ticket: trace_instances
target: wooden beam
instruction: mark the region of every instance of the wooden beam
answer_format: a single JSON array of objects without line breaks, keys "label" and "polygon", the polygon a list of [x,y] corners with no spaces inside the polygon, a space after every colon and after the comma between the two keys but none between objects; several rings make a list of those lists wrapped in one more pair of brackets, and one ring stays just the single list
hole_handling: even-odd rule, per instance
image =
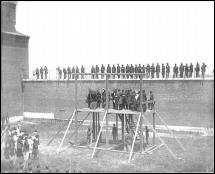
[{"label": "wooden beam", "polygon": [[140,120],[142,116],[141,115],[143,114],[140,113],[136,127],[135,134],[134,136],[132,145],[129,158],[129,163],[130,163],[132,156],[134,146],[136,139],[137,134],[139,125],[140,124]]},{"label": "wooden beam", "polygon": [[[77,112],[75,112],[75,142],[77,145],[78,135],[78,121]],[[77,76],[75,73],[75,110],[77,110],[77,104],[78,106],[77,101],[77,96],[78,92],[77,83]]]},{"label": "wooden beam", "polygon": [[[140,110],[141,114],[140,123],[140,129],[141,133],[140,138],[140,150],[142,153],[143,149],[144,140],[143,135],[143,124],[142,126],[143,122],[142,115],[143,115],[143,111],[142,104],[140,104]],[[142,81],[143,77],[144,76],[140,75],[140,103],[143,103],[143,96]]]},{"label": "wooden beam", "polygon": [[[153,128],[155,131],[155,112],[153,112]],[[155,132],[153,130],[153,145],[155,145]]]},{"label": "wooden beam", "polygon": [[63,138],[59,147],[57,151],[58,154],[61,148],[63,143],[68,131],[71,124],[74,116],[75,116],[76,112],[76,110],[74,110],[72,117],[70,120],[66,130],[64,134]]},{"label": "wooden beam", "polygon": [[100,131],[99,129],[99,134],[98,134],[96,142],[94,148],[91,158],[93,158],[95,153],[96,148],[99,140],[100,136],[104,123],[105,120],[107,115],[107,110],[104,115],[104,117],[102,123]]},{"label": "wooden beam", "polygon": [[[108,83],[108,75],[106,75],[106,111],[108,114],[109,104],[109,98]],[[106,145],[110,144],[109,143],[108,130],[108,116],[106,119]]]}]

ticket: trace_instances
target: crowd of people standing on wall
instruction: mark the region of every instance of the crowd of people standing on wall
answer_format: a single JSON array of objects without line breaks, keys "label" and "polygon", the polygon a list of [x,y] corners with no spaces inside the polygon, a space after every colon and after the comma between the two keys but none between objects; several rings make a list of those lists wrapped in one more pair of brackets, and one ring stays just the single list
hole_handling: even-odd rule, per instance
[{"label": "crowd of people standing on wall", "polygon": [[[115,79],[139,79],[140,77],[141,76],[137,73],[144,73],[143,78],[161,78],[165,79],[166,78],[170,78],[171,68],[169,64],[167,62],[165,66],[162,62],[162,65],[152,63],[152,65],[147,64],[146,66],[144,65],[138,64],[140,65],[127,64],[126,66],[117,64],[117,66],[116,67],[113,63],[112,68],[109,63],[106,68],[102,63],[101,67],[100,68],[97,64],[96,66],[92,66],[91,69],[90,73],[92,73],[91,78],[92,79],[104,79],[105,77],[104,73],[113,73],[109,75],[108,74],[108,78]],[[201,73],[201,77],[204,78],[205,76],[206,68],[207,66],[204,62],[200,67],[200,63],[199,65],[198,61],[195,67],[191,62],[188,66],[187,62],[186,64],[181,63],[180,65],[175,64],[172,68],[173,79],[174,78],[199,78]],[[56,69],[57,75],[57,79],[61,80],[62,79],[66,80],[75,79],[75,75],[75,74],[80,73],[84,73],[76,76],[77,78],[86,79],[86,74],[85,76],[86,70],[85,68],[82,64],[80,71],[78,66],[74,67],[73,65],[72,69],[69,65],[67,68],[63,67],[64,68],[57,67]],[[46,66],[43,68],[38,68],[34,71],[33,75],[36,75],[36,79],[47,79],[48,70]]]}]

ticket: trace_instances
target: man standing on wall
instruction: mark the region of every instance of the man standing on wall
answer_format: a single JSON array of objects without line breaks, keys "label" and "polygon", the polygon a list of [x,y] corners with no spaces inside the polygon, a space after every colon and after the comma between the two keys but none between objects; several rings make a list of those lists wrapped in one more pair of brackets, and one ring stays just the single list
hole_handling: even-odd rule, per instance
[{"label": "man standing on wall", "polygon": [[44,67],[45,75],[45,79],[47,79],[48,70],[46,66]]},{"label": "man standing on wall", "polygon": [[101,70],[101,74],[102,72],[101,78],[104,79],[104,77],[103,73],[105,73],[105,68],[103,64],[102,63]]},{"label": "man standing on wall", "polygon": [[159,78],[160,70],[160,66],[157,62],[156,69],[156,78]]},{"label": "man standing on wall", "polygon": [[183,78],[184,68],[183,64],[181,62],[179,70],[180,72],[180,78]]},{"label": "man standing on wall", "polygon": [[135,65],[134,72],[135,72],[135,76],[136,80],[138,77],[137,73],[138,75],[138,67],[136,63]]},{"label": "man standing on wall", "polygon": [[71,69],[68,65],[67,71],[68,75],[68,80],[71,79]]},{"label": "man standing on wall", "polygon": [[39,70],[40,69],[36,68],[35,72],[36,76],[36,79],[39,79]]},{"label": "man standing on wall", "polygon": [[[125,73],[125,68],[123,64],[122,63],[121,69],[121,73],[123,73]],[[122,77],[124,80],[125,76],[125,75],[123,74]]]},{"label": "man standing on wall", "polygon": [[43,79],[43,68],[41,67],[40,69],[41,79]]},{"label": "man standing on wall", "polygon": [[128,80],[129,78],[130,68],[128,64],[126,66],[126,73],[127,75],[126,76]]},{"label": "man standing on wall", "polygon": [[198,62],[197,62],[195,70],[196,72],[196,76],[198,79],[199,75],[200,67]]},{"label": "man standing on wall", "polygon": [[[81,73],[85,73],[85,69],[82,64],[81,69]],[[82,74],[81,77],[81,79],[84,79],[84,74]]]},{"label": "man standing on wall", "polygon": [[151,70],[151,78],[154,78],[155,68],[154,63],[152,63]]},{"label": "man standing on wall", "polygon": [[96,79],[100,78],[99,77],[98,72],[99,74],[99,68],[97,64],[96,66]]},{"label": "man standing on wall", "polygon": [[[111,73],[111,68],[109,64],[108,63],[107,69],[107,73]],[[108,75],[108,78],[110,78],[110,75]]]},{"label": "man standing on wall", "polygon": [[72,70],[72,79],[76,78],[75,77],[75,67],[73,65]]},{"label": "man standing on wall", "polygon": [[166,69],[166,78],[169,78],[170,68],[169,64],[167,62]]},{"label": "man standing on wall", "polygon": [[133,80],[133,78],[134,68],[132,64],[131,64],[130,68],[130,72],[131,74],[130,75]]},{"label": "man standing on wall", "polygon": [[163,63],[162,64],[162,77],[165,78],[165,67]]},{"label": "man standing on wall", "polygon": [[[77,65],[76,67],[76,73],[77,73],[79,73],[79,69]],[[79,77],[79,75],[77,74],[77,80]]]},{"label": "man standing on wall", "polygon": [[[112,73],[116,73],[116,68],[114,64],[113,63],[112,69]],[[115,74],[111,75],[113,76],[113,79],[115,79]]]},{"label": "man standing on wall", "polygon": [[66,79],[67,73],[67,72],[66,68],[63,68],[64,79]]},{"label": "man standing on wall", "polygon": [[202,67],[201,65],[202,78],[204,78],[205,77],[206,65],[203,61]]},{"label": "man standing on wall", "polygon": [[190,71],[189,76],[191,78],[192,78],[193,68],[193,66],[191,62],[189,69],[189,73]]},{"label": "man standing on wall", "polygon": [[118,63],[117,65],[117,70],[118,76],[117,74],[118,78],[119,80],[120,78],[120,74],[119,74],[121,69]]},{"label": "man standing on wall", "polygon": [[151,77],[150,76],[150,65],[148,63],[146,68],[147,78]]},{"label": "man standing on wall", "polygon": [[186,62],[185,69],[185,77],[188,78],[189,68],[187,63]]}]

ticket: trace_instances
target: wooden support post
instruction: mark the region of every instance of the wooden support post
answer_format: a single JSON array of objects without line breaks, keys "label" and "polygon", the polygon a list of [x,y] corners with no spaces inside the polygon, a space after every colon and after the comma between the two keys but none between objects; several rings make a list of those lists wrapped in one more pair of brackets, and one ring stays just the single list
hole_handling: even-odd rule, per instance
[{"label": "wooden support post", "polygon": [[125,121],[125,114],[123,114],[122,117],[122,136],[123,148],[125,151],[125,126],[126,128],[125,124],[126,126]]},{"label": "wooden support post", "polygon": [[116,114],[116,127],[117,131],[116,138],[118,141],[118,114]]},{"label": "wooden support post", "polygon": [[[155,131],[155,112],[153,110],[153,128]],[[153,145],[155,145],[155,132],[153,130]]]},{"label": "wooden support post", "polygon": [[93,139],[96,139],[95,132],[95,113],[93,111],[92,117],[93,121],[92,130],[93,135]]},{"label": "wooden support post", "polygon": [[104,115],[104,116],[101,127],[98,134],[96,142],[94,148],[91,158],[93,158],[95,153],[95,149],[96,150],[99,139],[100,135],[101,134],[104,123],[104,122],[107,117],[107,109]]},{"label": "wooden support post", "polygon": [[98,133],[98,127],[97,116],[97,112],[95,112],[95,137],[97,137]]},{"label": "wooden support post", "polygon": [[140,78],[140,110],[141,114],[140,119],[140,129],[141,133],[140,140],[140,151],[143,152],[144,139],[143,134],[143,118],[142,120],[143,110],[142,105],[143,99],[143,95],[142,82],[143,76],[141,73]]},{"label": "wooden support post", "polygon": [[106,145],[110,144],[109,143],[108,130],[108,115],[109,101],[109,97],[108,92],[109,94],[108,87],[108,75],[106,75],[106,109],[107,113],[106,124]]},{"label": "wooden support post", "polygon": [[[136,127],[135,134],[133,140],[131,149],[129,159],[129,163],[130,163],[133,151],[133,150],[135,143],[138,130],[138,128],[140,123],[141,117],[142,119],[142,114],[140,113]],[[141,152],[142,152],[142,151],[141,150]]]},{"label": "wooden support post", "polygon": [[[78,136],[78,122],[77,111],[75,114],[75,144],[77,144]],[[77,110],[77,104],[78,106],[77,99],[78,90],[77,85],[77,75],[75,75],[75,110]]]},{"label": "wooden support post", "polygon": [[76,110],[74,110],[72,117],[70,120],[66,130],[64,134],[63,138],[59,147],[57,151],[58,154],[60,150],[65,138],[71,124],[74,116],[76,115]]}]

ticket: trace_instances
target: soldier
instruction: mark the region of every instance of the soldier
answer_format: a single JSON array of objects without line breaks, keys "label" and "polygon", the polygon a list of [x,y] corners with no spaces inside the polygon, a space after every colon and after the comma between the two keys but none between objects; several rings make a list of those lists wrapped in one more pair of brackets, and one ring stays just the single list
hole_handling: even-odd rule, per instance
[{"label": "soldier", "polygon": [[133,80],[133,78],[134,68],[132,64],[131,64],[130,68],[130,72],[131,74],[130,75]]},{"label": "soldier", "polygon": [[203,61],[202,67],[201,65],[202,78],[206,77],[205,76],[206,67],[207,67],[205,63]]},{"label": "soldier", "polygon": [[95,69],[93,65],[92,65],[91,69],[91,73],[93,73],[91,76],[92,79],[94,79],[94,77]]},{"label": "soldier", "polygon": [[169,78],[170,68],[169,64],[167,62],[166,67],[166,78]]},{"label": "soldier", "polygon": [[[118,63],[117,65],[117,73],[120,73],[121,68],[120,67]],[[116,75],[118,76],[118,79],[120,79],[120,74]]]},{"label": "soldier", "polygon": [[147,78],[151,77],[150,76],[150,65],[148,63],[146,69]]},{"label": "soldier", "polygon": [[[85,69],[83,65],[81,67],[81,73],[85,73]],[[81,79],[84,79],[84,74],[82,74],[81,77]]]},{"label": "soldier", "polygon": [[191,62],[189,69],[189,73],[190,71],[189,76],[190,77],[192,78],[193,68],[193,66]]},{"label": "soldier", "polygon": [[[76,73],[77,73],[79,73],[79,69],[77,65],[76,67]],[[77,74],[77,80],[79,77],[79,75]]]},{"label": "soldier", "polygon": [[145,70],[145,66],[143,64],[141,71],[143,73],[143,77],[146,77]]},{"label": "soldier", "polygon": [[126,76],[128,80],[129,78],[130,68],[128,64],[126,66],[126,73],[127,75]]},{"label": "soldier", "polygon": [[[125,68],[123,64],[122,63],[121,69],[121,73],[123,73],[125,73]],[[125,76],[125,75],[123,74],[122,77],[124,80]]]},{"label": "soldier", "polygon": [[175,65],[173,68],[173,78],[177,78],[178,70],[178,68],[176,64]]},{"label": "soldier", "polygon": [[71,69],[68,65],[67,71],[68,75],[68,80],[71,79]]},{"label": "soldier", "polygon": [[152,103],[148,103],[148,107],[151,111],[154,107],[154,102],[155,104],[154,100],[154,96],[151,90],[150,92],[150,96],[149,101],[152,101]]},{"label": "soldier", "polygon": [[138,75],[138,67],[136,63],[135,65],[134,72],[135,72],[135,76],[136,80],[138,77],[137,73]]},{"label": "soldier", "polygon": [[184,71],[184,67],[182,63],[181,63],[179,68],[180,74],[180,78],[183,78]]},{"label": "soldier", "polygon": [[97,64],[95,70],[96,70],[96,79],[100,78],[99,77],[99,75],[97,73],[99,73],[99,68]]},{"label": "soldier", "polygon": [[197,78],[201,76],[199,76],[200,67],[198,62],[197,62],[195,70],[196,72],[196,76]]},{"label": "soldier", "polygon": [[160,70],[160,66],[157,62],[156,69],[156,78],[159,78]]},{"label": "soldier", "polygon": [[67,73],[67,72],[66,68],[63,68],[64,79],[66,79]]},{"label": "soldier", "polygon": [[[112,69],[112,73],[116,73],[116,68],[114,64],[113,63]],[[113,79],[115,79],[115,74],[113,74]]]},{"label": "soldier", "polygon": [[165,67],[163,63],[162,64],[162,77],[165,78]]},{"label": "soldier", "polygon": [[112,129],[113,142],[116,143],[117,132],[117,128],[114,123]]},{"label": "soldier", "polygon": [[36,77],[38,80],[39,78],[39,69],[37,67],[35,71]]},{"label": "soldier", "polygon": [[42,67],[40,69],[41,79],[43,79],[43,71],[44,71]]},{"label": "soldier", "polygon": [[75,77],[75,67],[73,65],[72,70],[72,79],[76,78]]},{"label": "soldier", "polygon": [[150,69],[151,69],[151,78],[154,78],[155,67],[153,62],[152,65]]},{"label": "soldier", "polygon": [[61,79],[62,73],[62,69],[61,71],[60,67],[57,68],[59,81]]},{"label": "soldier", "polygon": [[[138,69],[138,73],[142,73],[142,68],[140,64],[139,63]],[[140,74],[139,77],[140,79]]]},{"label": "soldier", "polygon": [[186,62],[185,69],[185,77],[188,78],[189,69],[187,64]]},{"label": "soldier", "polygon": [[[105,68],[103,64],[102,63],[101,69],[101,73],[105,73],[103,72],[105,72]],[[104,75],[102,74],[101,77],[103,79],[104,79]]]},{"label": "soldier", "polygon": [[[108,63],[107,69],[107,73],[111,73],[111,68],[109,64]],[[108,75],[108,78],[110,78],[110,75]]]},{"label": "soldier", "polygon": [[48,70],[46,66],[44,68],[45,75],[45,79],[47,79]]},{"label": "soldier", "polygon": [[91,129],[92,128],[88,127],[87,136],[87,143],[91,143],[91,135],[92,131],[91,133]]}]

